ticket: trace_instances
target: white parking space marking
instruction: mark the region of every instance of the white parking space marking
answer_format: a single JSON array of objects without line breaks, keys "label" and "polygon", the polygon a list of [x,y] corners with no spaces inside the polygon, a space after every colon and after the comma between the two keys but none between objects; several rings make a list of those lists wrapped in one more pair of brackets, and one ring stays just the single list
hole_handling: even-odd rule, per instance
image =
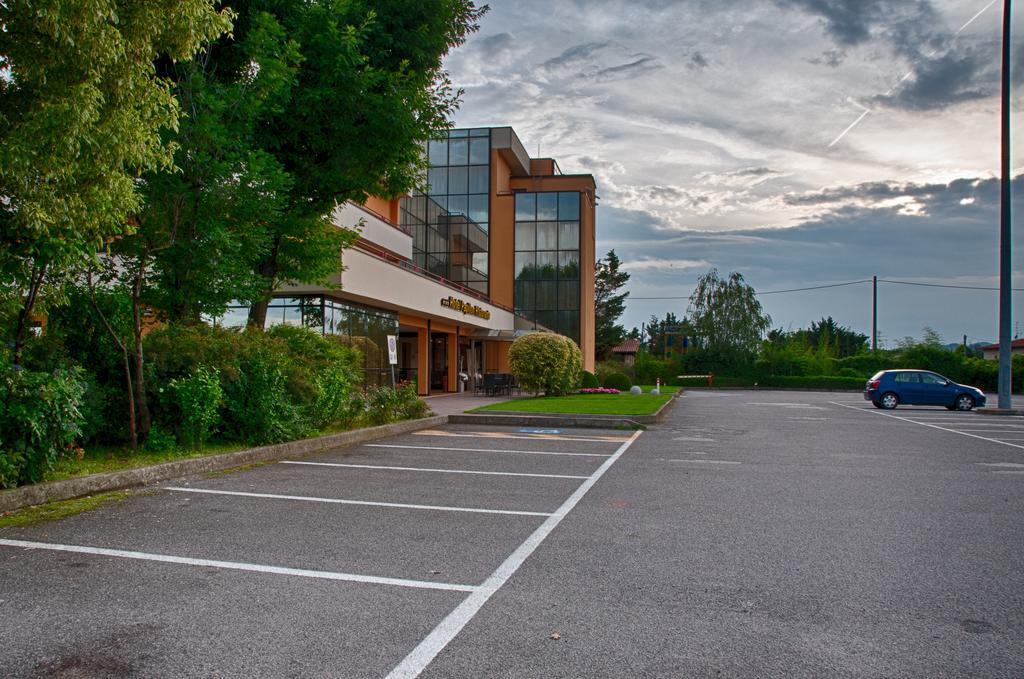
[{"label": "white parking space marking", "polygon": [[273,499],[351,505],[423,510],[472,513],[550,517],[551,513],[524,511],[427,505],[381,502],[349,500],[328,498],[257,493],[209,489],[175,487],[165,487],[164,490],[179,492],[246,497],[264,499]]},{"label": "white parking space marking", "polygon": [[863,408],[857,408],[836,402],[830,402],[834,405],[859,411],[891,418],[918,425],[978,439],[1012,447],[1024,450],[1024,445],[1020,445],[1003,440],[978,435],[919,421],[882,412],[875,410],[867,410]]},{"label": "white parking space marking", "polygon": [[742,463],[738,461],[703,459],[667,459],[665,460],[670,462],[685,463],[702,464],[725,465],[739,465]]},{"label": "white parking space marking", "polygon": [[827,410],[827,408],[811,404],[801,403],[769,402],[749,402],[745,405],[756,406],[778,407],[786,409],[800,409],[804,410],[808,409],[813,410]]},{"label": "white parking space marking", "polygon": [[415,679],[433,660],[461,631],[475,616],[487,602],[512,576],[602,476],[626,451],[642,432],[637,431],[625,442],[532,534],[503,562],[481,586],[472,593],[424,638],[388,675],[386,679]]},{"label": "white parking space marking", "polygon": [[1009,468],[1021,470],[1024,470],[1024,464],[1007,462],[991,463],[985,463],[975,463],[981,466],[992,467]]},{"label": "white parking space marking", "polygon": [[564,475],[486,471],[413,467],[397,466],[330,463],[298,461],[290,461],[284,460],[281,464],[301,465],[331,467],[364,469],[438,473],[522,477],[562,479],[584,479],[589,477],[581,475]]},{"label": "white parking space marking", "polygon": [[611,454],[565,452],[543,451],[519,450],[493,449],[468,448],[452,447],[424,446],[419,446],[392,444],[365,444],[365,447],[397,449],[448,451],[471,452],[496,453],[529,454],[538,455],[568,456],[589,457],[611,457]]},{"label": "white parking space marking", "polygon": [[680,437],[675,437],[672,439],[673,441],[694,442],[715,442],[715,439],[703,437],[689,436],[682,436]]},{"label": "white parking space marking", "polygon": [[822,417],[788,417],[787,420],[804,421],[826,421],[830,418]]},{"label": "white parking space marking", "polygon": [[211,560],[140,552],[72,545],[0,539],[0,545],[19,548],[66,552],[196,566],[322,579],[397,586],[401,587],[465,592],[476,592],[478,587],[467,585],[421,581],[346,573],[281,567],[248,563]]},{"label": "white parking space marking", "polygon": [[504,432],[454,432],[439,430],[422,430],[413,432],[415,436],[424,436],[466,438],[507,439],[514,439],[544,441],[548,440],[586,442],[604,442],[619,443],[629,439],[619,436],[568,436],[552,434],[515,434]]}]

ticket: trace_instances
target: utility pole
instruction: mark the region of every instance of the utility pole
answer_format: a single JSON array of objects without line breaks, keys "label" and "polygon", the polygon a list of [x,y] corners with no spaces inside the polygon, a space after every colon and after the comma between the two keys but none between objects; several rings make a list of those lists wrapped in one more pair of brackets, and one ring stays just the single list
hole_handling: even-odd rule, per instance
[{"label": "utility pole", "polygon": [[872,280],[873,286],[872,320],[872,340],[871,344],[873,353],[877,351],[877,281],[878,283],[877,275],[874,275]]},{"label": "utility pole", "polygon": [[1010,409],[1012,405],[1011,392],[1011,332],[1012,320],[1011,283],[1012,272],[1011,263],[1011,220],[1010,147],[1011,114],[1010,110],[1011,56],[1011,0],[1004,0],[1002,41],[1001,104],[1001,195],[1000,240],[999,339],[998,409]]}]

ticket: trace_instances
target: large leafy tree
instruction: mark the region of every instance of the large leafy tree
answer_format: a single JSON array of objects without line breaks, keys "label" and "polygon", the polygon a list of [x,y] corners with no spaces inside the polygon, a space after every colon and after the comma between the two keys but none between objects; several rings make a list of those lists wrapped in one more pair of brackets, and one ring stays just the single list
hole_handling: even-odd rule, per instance
[{"label": "large leafy tree", "polygon": [[630,293],[621,291],[630,278],[630,273],[620,269],[621,262],[613,249],[606,256],[595,264],[595,353],[600,358],[607,356],[611,349],[622,342],[626,335],[625,329],[618,321],[625,309],[625,301]]},{"label": "large leafy tree", "polygon": [[756,352],[771,324],[771,319],[764,311],[753,288],[745,282],[742,275],[736,272],[730,273],[727,278],[721,278],[715,268],[698,280],[696,287],[690,298],[688,315],[696,338],[702,349],[717,352],[724,356],[749,356]]},{"label": "large leafy tree", "polygon": [[177,60],[190,58],[203,43],[225,32],[230,26],[229,12],[216,10],[214,0],[22,0],[0,3],[0,285],[4,303],[5,332],[12,336],[17,361],[46,281],[57,281],[92,257],[104,242],[128,230],[127,217],[141,206],[136,180],[140,172],[171,165],[171,148],[159,132],[175,128],[180,112],[167,84],[154,70],[153,61],[162,55]]},{"label": "large leafy tree", "polygon": [[260,119],[254,142],[277,160],[290,179],[284,217],[268,222],[266,250],[253,266],[263,286],[250,314],[250,325],[262,328],[272,291],[285,282],[317,282],[340,268],[337,231],[330,222],[330,214],[337,203],[347,200],[364,201],[368,195],[394,196],[410,190],[422,179],[422,144],[450,125],[449,119],[461,93],[453,89],[441,63],[444,56],[478,27],[477,21],[488,10],[468,0],[276,0],[256,0],[237,7],[244,17],[272,16],[301,55],[292,90]]}]

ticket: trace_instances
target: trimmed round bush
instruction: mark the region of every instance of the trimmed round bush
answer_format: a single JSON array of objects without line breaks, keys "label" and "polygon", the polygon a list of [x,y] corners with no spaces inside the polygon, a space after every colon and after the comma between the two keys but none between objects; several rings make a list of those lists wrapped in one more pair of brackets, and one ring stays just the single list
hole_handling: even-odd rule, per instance
[{"label": "trimmed round bush", "polygon": [[642,391],[640,387],[635,385],[630,388],[630,394],[635,396],[637,395],[641,395]]},{"label": "trimmed round bush", "polygon": [[523,336],[515,340],[509,349],[508,358],[509,370],[516,378],[521,387],[530,391],[542,391],[547,395],[564,395],[577,388],[580,384],[582,369],[582,353],[574,341],[564,336],[551,333],[541,332]]},{"label": "trimmed round bush", "polygon": [[603,387],[617,389],[620,391],[629,391],[632,385],[631,381],[625,374],[612,372],[605,376]]},{"label": "trimmed round bush", "polygon": [[582,377],[581,387],[587,389],[599,388],[601,385],[597,378],[593,373],[583,370]]}]

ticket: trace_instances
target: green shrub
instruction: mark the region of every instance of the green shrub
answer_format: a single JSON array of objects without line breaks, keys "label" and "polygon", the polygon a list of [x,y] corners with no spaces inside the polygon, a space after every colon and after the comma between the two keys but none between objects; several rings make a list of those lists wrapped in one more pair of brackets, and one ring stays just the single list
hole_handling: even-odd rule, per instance
[{"label": "green shrub", "polygon": [[414,385],[407,383],[403,383],[394,388],[383,386],[368,388],[365,395],[366,403],[366,418],[369,424],[376,426],[409,419],[416,419],[424,417],[429,413],[429,409],[424,401],[417,396]]},{"label": "green shrub", "polygon": [[628,376],[623,373],[610,373],[606,375],[602,386],[606,388],[618,389],[620,391],[629,391],[632,386],[632,383]]},{"label": "green shrub", "polygon": [[313,429],[322,429],[341,421],[345,420],[349,407],[352,386],[356,379],[354,372],[350,367],[342,363],[335,363],[326,368],[313,379],[317,392],[316,398],[308,407],[305,414],[309,427]]},{"label": "green shrub", "polygon": [[653,356],[644,350],[640,350],[636,355],[634,366],[635,381],[640,384],[655,384],[659,378],[662,384],[674,383],[679,373],[675,361],[668,359],[660,359]]},{"label": "green shrub", "polygon": [[581,388],[596,388],[600,387],[600,383],[595,375],[588,371],[582,371]]},{"label": "green shrub", "polygon": [[238,364],[238,379],[228,383],[225,389],[226,409],[226,426],[236,439],[258,444],[270,444],[297,438],[302,432],[296,407],[288,397],[282,357],[265,349],[256,349],[241,357]]},{"label": "green shrub", "polygon": [[177,442],[174,434],[159,427],[154,425],[150,429],[144,445],[145,449],[150,452],[159,453],[169,452],[177,448]]},{"label": "green shrub", "polygon": [[176,395],[182,418],[178,428],[183,445],[193,449],[202,449],[212,429],[220,420],[218,409],[223,398],[223,391],[220,384],[218,371],[200,366],[189,377],[172,380],[169,385]]},{"label": "green shrub", "polygon": [[578,388],[581,379],[582,367],[582,353],[574,341],[562,335],[541,332],[522,336],[514,341],[509,349],[508,358],[509,370],[516,378],[522,388],[532,391],[542,391],[547,395],[563,395]]},{"label": "green shrub", "polygon": [[85,391],[81,368],[56,370],[51,373],[16,369],[8,361],[0,361],[0,487],[10,488],[29,483],[38,483],[66,451],[70,450],[80,433],[83,420],[80,410]]}]

